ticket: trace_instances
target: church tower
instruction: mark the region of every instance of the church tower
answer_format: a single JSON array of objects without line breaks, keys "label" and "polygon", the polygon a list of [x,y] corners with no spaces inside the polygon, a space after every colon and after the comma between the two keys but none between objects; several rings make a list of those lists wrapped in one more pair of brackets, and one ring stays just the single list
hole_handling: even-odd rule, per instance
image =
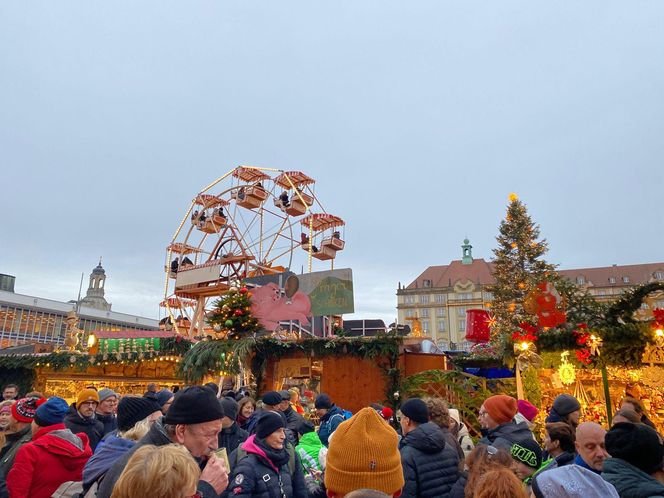
[{"label": "church tower", "polygon": [[105,271],[101,264],[101,257],[99,263],[94,269],[93,269],[89,279],[89,286],[85,296],[81,301],[81,305],[110,312],[111,308],[111,304],[106,301],[104,297],[105,291],[104,289],[106,277]]},{"label": "church tower", "polygon": [[472,247],[468,238],[466,238],[462,246],[462,264],[467,265],[471,265],[473,262],[472,251]]}]

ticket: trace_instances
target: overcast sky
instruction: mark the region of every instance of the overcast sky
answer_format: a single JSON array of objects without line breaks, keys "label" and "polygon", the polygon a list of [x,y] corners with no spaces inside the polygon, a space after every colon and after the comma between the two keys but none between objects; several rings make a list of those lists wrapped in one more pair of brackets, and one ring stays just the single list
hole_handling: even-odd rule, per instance
[{"label": "overcast sky", "polygon": [[336,266],[354,268],[356,317],[394,320],[397,282],[410,283],[425,267],[460,258],[463,237],[470,237],[476,257],[489,258],[510,191],[518,193],[551,245],[547,259],[566,268],[663,261],[662,199],[664,194],[664,2],[371,1],[92,1],[0,2],[0,161],[1,169],[0,272],[17,276],[16,292],[64,300],[76,297],[81,271],[87,276],[102,255],[107,273],[107,296],[114,310],[157,318],[163,293],[165,248],[197,191],[239,163],[306,172],[317,180],[316,192],[328,211],[346,219],[347,249],[338,256]]}]

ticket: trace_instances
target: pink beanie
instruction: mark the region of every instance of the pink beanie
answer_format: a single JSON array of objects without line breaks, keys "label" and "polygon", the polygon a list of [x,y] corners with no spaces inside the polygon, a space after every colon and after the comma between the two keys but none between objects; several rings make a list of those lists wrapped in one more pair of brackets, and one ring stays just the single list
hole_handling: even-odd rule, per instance
[{"label": "pink beanie", "polygon": [[538,409],[532,404],[526,400],[518,400],[517,403],[518,408],[518,412],[526,418],[531,423],[538,414]]}]

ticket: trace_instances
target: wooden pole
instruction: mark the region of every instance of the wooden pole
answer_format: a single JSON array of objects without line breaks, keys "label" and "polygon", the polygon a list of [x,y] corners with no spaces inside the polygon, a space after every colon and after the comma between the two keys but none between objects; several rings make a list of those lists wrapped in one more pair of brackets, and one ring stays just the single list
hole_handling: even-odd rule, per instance
[{"label": "wooden pole", "polygon": [[604,390],[605,404],[606,404],[607,420],[610,428],[612,421],[612,405],[610,397],[610,393],[608,381],[607,371],[605,365],[601,369],[602,381]]}]

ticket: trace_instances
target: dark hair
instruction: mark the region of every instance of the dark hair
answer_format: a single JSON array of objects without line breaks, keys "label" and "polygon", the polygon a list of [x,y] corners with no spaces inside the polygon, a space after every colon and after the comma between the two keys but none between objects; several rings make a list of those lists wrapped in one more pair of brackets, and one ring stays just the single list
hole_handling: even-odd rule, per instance
[{"label": "dark hair", "polygon": [[571,453],[575,452],[575,441],[576,437],[575,432],[569,424],[562,422],[552,422],[545,425],[546,432],[547,432],[551,441],[559,441],[560,447],[562,451]]},{"label": "dark hair", "polygon": [[3,391],[9,388],[11,389],[12,388],[17,390],[18,392],[18,385],[14,384],[8,384],[3,387]]},{"label": "dark hair", "polygon": [[635,398],[631,397],[627,397],[623,398],[622,403],[628,403],[634,406],[634,410],[638,415],[642,415],[644,413],[644,409],[640,401]]},{"label": "dark hair", "polygon": [[632,423],[641,423],[641,418],[639,414],[634,410],[626,407],[618,410],[614,415],[614,420],[617,416],[621,416],[627,420]]}]

